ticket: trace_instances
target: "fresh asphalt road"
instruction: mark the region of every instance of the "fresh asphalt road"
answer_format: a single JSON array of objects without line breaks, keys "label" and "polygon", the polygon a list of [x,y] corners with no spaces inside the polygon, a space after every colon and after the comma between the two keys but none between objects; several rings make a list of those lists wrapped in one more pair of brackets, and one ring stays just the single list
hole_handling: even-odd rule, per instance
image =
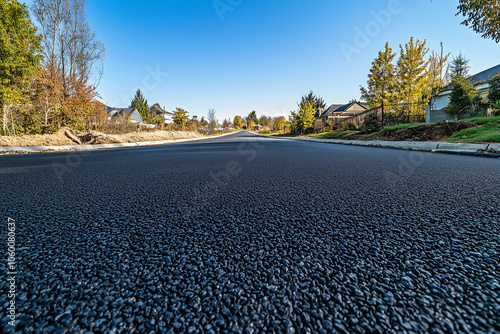
[{"label": "fresh asphalt road", "polygon": [[[500,332],[500,160],[485,158],[269,139],[241,132],[228,136],[201,141],[160,146],[97,151],[0,156],[2,263],[7,264],[7,222],[15,222],[15,297],[10,299],[7,269],[2,265],[0,305],[3,331],[46,333],[144,333],[181,332],[234,333],[431,332]],[[8,324],[9,301],[15,300],[15,328]]]}]

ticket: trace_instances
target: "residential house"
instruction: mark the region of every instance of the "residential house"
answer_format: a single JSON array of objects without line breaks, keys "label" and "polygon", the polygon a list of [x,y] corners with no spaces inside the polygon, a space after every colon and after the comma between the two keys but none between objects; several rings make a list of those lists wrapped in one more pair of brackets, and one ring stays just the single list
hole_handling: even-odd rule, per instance
[{"label": "residential house", "polygon": [[366,111],[367,109],[363,104],[355,100],[354,100],[346,104],[334,104],[325,110],[323,109],[319,109],[316,111],[314,129],[315,133],[320,132],[324,127],[325,121],[330,120],[334,126],[336,124],[346,119],[351,118],[360,114]]},{"label": "residential house", "polygon": [[118,108],[106,107],[106,111],[109,116],[109,120],[110,119],[118,117],[122,117],[125,113],[129,118],[131,123],[143,123],[143,120],[137,109],[133,108]]},{"label": "residential house", "polygon": [[163,117],[164,121],[164,123],[168,124],[173,123],[174,113],[166,111],[158,104],[160,103],[155,103],[150,109],[150,115],[151,119],[155,119],[158,115],[159,116]]},{"label": "residential house", "polygon": [[[445,87],[443,91],[436,99],[432,106],[432,110],[427,113],[426,122],[440,122],[445,120],[452,121],[454,120],[454,117],[446,113],[444,110],[448,105],[450,101],[450,97],[453,86],[450,84]],[[469,77],[473,84],[480,94],[484,99],[486,97],[489,91],[489,86],[488,82],[491,77],[500,72],[500,64],[498,65],[483,71]],[[468,115],[464,115],[463,118],[469,117]]]}]

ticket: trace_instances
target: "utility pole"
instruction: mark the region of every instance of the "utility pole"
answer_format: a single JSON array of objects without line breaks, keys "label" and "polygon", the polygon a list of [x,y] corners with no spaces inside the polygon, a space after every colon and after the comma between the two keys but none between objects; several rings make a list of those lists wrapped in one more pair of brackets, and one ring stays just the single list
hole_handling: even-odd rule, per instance
[{"label": "utility pole", "polygon": [[382,127],[384,127],[384,104],[382,100],[381,111],[382,109]]}]

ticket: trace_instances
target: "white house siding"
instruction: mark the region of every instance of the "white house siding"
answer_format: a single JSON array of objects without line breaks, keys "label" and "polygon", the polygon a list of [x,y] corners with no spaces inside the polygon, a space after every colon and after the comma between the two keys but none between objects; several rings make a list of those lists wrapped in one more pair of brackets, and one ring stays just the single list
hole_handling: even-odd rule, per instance
[{"label": "white house siding", "polygon": [[173,123],[173,115],[166,113],[165,112],[164,117],[165,123],[168,124]]},{"label": "white house siding", "polygon": [[445,91],[436,99],[436,100],[433,106],[433,110],[441,110],[445,109],[448,105],[450,101],[450,97],[451,91],[449,90]]},{"label": "white house siding", "polygon": [[143,122],[143,120],[139,113],[135,110],[130,114],[131,121],[134,122]]},{"label": "white house siding", "polygon": [[[446,90],[437,98],[433,106],[433,110],[441,110],[445,109],[448,105],[450,101],[450,98],[451,90]],[[475,87],[482,96],[484,98],[486,98],[489,90],[489,84],[487,83],[483,83],[481,84],[475,86]]]}]

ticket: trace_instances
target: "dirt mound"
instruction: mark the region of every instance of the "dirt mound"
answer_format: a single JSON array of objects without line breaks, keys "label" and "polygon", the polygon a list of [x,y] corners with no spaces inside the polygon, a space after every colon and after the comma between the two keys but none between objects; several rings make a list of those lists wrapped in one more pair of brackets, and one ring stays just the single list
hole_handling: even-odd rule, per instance
[{"label": "dirt mound", "polygon": [[435,124],[423,125],[409,128],[405,130],[399,130],[397,129],[385,131],[381,136],[377,137],[377,139],[397,141],[406,141],[410,140],[417,141],[437,141],[451,136],[455,133],[464,129],[470,128],[478,126],[476,123],[468,121],[461,121],[457,122],[443,122]]},{"label": "dirt mound", "polygon": [[83,145],[84,144],[99,144],[122,143],[128,143],[152,141],[157,141],[181,139],[189,139],[202,137],[201,135],[195,132],[178,131],[165,131],[143,132],[136,132],[118,135],[113,135],[91,130],[90,132],[80,132],[77,134]]},{"label": "dirt mound", "polygon": [[0,146],[54,146],[73,145],[78,144],[68,137],[67,133],[71,133],[71,130],[66,128],[61,128],[57,133],[44,135],[31,135],[9,136],[0,136]]},{"label": "dirt mound", "polygon": [[97,131],[75,132],[68,128],[61,128],[57,133],[44,135],[0,136],[0,146],[60,146],[67,145],[90,144],[128,143],[152,141],[199,138],[203,136],[196,132],[178,131],[163,131],[141,132],[136,132],[118,135],[113,135],[102,133]]}]

